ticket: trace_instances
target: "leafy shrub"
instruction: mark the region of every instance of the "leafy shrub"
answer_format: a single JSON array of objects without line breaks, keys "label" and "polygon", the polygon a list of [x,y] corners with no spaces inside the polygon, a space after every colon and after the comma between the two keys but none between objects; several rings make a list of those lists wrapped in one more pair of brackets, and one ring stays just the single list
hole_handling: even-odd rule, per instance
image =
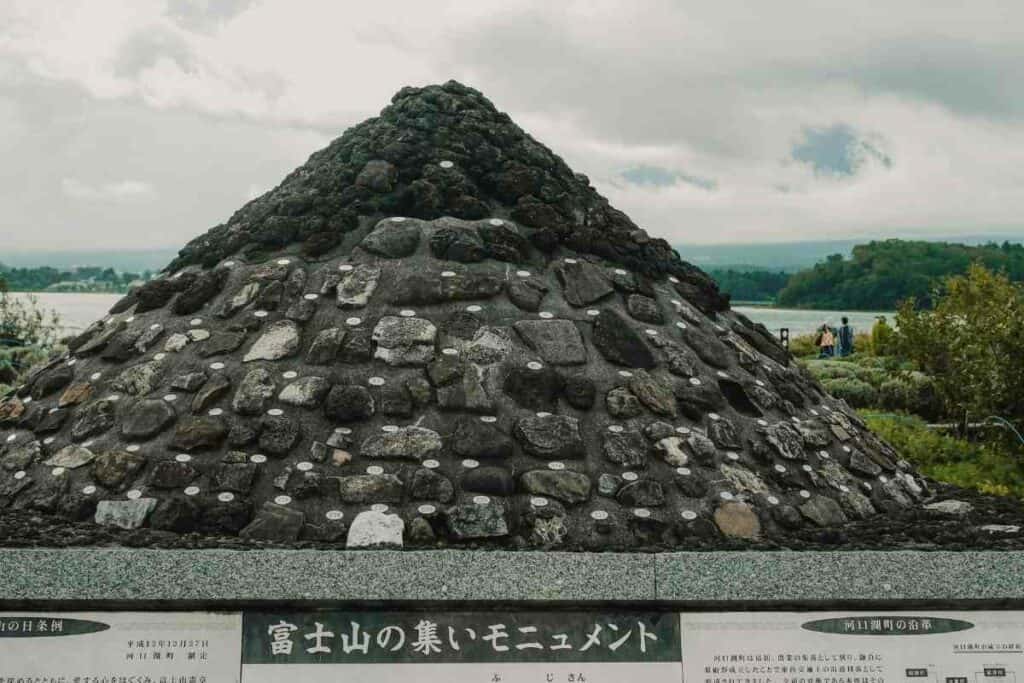
[{"label": "leafy shrub", "polygon": [[6,391],[6,387],[17,383],[22,375],[32,366],[46,359],[57,347],[60,330],[60,320],[55,312],[41,309],[36,298],[30,295],[15,297],[7,292],[4,282],[0,279],[0,389]]},{"label": "leafy shrub", "polygon": [[882,382],[878,388],[878,405],[884,409],[891,410],[905,411],[929,420],[935,420],[940,418],[942,413],[942,406],[935,390],[934,380],[930,377],[919,372],[911,372]]},{"label": "leafy shrub", "polygon": [[992,494],[1024,497],[1024,470],[1021,459],[1024,455],[1019,449],[991,443],[976,443],[928,429],[924,421],[910,416],[876,413],[864,413],[863,417],[874,432],[886,440],[907,460],[913,464],[924,474],[934,479]]},{"label": "leafy shrub", "polygon": [[897,347],[901,355],[914,361],[920,369],[935,378],[935,388],[949,417],[961,420],[965,415],[978,419],[995,414],[1013,421],[1024,421],[1024,285],[1012,282],[1005,275],[992,272],[975,263],[965,275],[949,278],[934,296],[934,310],[917,310],[911,300],[900,307],[898,315]]},{"label": "leafy shrub", "polygon": [[819,349],[814,343],[815,335],[800,335],[795,337],[791,337],[789,345],[789,349],[795,358],[806,358],[815,357],[819,354]]},{"label": "leafy shrub", "polygon": [[838,378],[823,381],[824,389],[837,398],[845,400],[849,405],[858,408],[877,406],[878,392],[870,383],[854,378]]},{"label": "leafy shrub", "polygon": [[889,325],[885,316],[879,316],[871,330],[869,345],[871,354],[877,356],[891,356],[896,350],[896,331]]}]

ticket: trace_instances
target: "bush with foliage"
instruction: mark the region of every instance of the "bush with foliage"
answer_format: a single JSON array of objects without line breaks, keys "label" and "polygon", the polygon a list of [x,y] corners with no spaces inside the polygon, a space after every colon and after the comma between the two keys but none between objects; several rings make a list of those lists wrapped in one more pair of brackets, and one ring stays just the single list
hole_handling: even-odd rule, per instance
[{"label": "bush with foliage", "polygon": [[878,396],[878,390],[868,382],[855,378],[837,378],[822,380],[822,386],[834,397],[844,400],[851,406],[857,408],[864,408],[877,406]]},{"label": "bush with foliage", "polygon": [[934,380],[929,376],[919,372],[911,372],[884,381],[878,387],[878,405],[882,408],[888,410],[904,411],[929,420],[938,420],[942,415],[942,406],[935,390]]},{"label": "bush with foliage", "polygon": [[930,429],[921,419],[909,416],[866,412],[862,414],[872,431],[888,441],[906,459],[917,467],[923,474],[937,480],[991,494],[1024,497],[1024,471],[1019,450],[996,443],[975,443]]},{"label": "bush with foliage", "polygon": [[888,323],[886,316],[879,316],[872,327],[870,335],[870,352],[876,356],[891,356],[896,350],[896,332]]},{"label": "bush with foliage", "polygon": [[0,279],[0,393],[19,380],[22,374],[35,364],[45,359],[58,346],[60,330],[60,319],[55,312],[42,309],[35,298],[29,295],[13,296],[7,291],[4,281]]},{"label": "bush with foliage", "polygon": [[920,311],[911,300],[903,304],[898,313],[897,347],[900,355],[913,361],[924,372],[934,378],[934,387],[947,415],[954,418],[980,420],[993,414],[1020,423],[1024,418],[1024,286],[975,263],[964,276],[950,277],[933,296],[934,308]]}]

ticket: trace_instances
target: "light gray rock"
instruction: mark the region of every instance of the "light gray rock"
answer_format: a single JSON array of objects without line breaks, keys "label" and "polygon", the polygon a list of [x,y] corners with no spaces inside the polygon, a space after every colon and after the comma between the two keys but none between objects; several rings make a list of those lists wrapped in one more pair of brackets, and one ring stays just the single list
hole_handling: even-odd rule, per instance
[{"label": "light gray rock", "polygon": [[87,448],[76,445],[68,445],[61,449],[55,454],[45,461],[45,464],[54,467],[63,467],[69,469],[77,468],[92,462],[96,456],[92,451]]},{"label": "light gray rock", "polygon": [[336,288],[337,296],[337,305],[343,309],[352,309],[365,307],[376,289],[381,275],[381,269],[370,265],[358,265],[342,277]]},{"label": "light gray rock", "polygon": [[158,382],[162,373],[162,361],[152,360],[125,369],[110,385],[113,390],[136,396],[145,395],[152,391]]},{"label": "light gray rock", "polygon": [[441,436],[436,432],[426,428],[415,426],[407,426],[391,432],[385,432],[371,437],[364,441],[361,448],[360,455],[370,458],[403,459],[409,459],[419,461],[434,457],[440,453],[443,447]]},{"label": "light gray rock", "polygon": [[800,512],[808,519],[820,527],[830,527],[839,526],[846,523],[848,519],[839,504],[827,496],[815,495],[806,502],[799,506]]},{"label": "light gray rock", "polygon": [[243,358],[243,362],[249,362],[257,360],[275,361],[292,355],[299,349],[300,335],[299,327],[291,320],[279,320],[270,325],[267,330],[262,336],[258,338]]},{"label": "light gray rock", "polygon": [[676,436],[670,436],[655,442],[654,449],[663,460],[672,467],[682,467],[687,465],[689,461],[689,457],[683,449],[683,438]]},{"label": "light gray rock", "polygon": [[328,381],[322,377],[312,376],[298,379],[284,387],[277,398],[281,401],[291,405],[310,408],[318,406],[324,399],[329,389]]},{"label": "light gray rock", "polygon": [[338,478],[340,497],[345,503],[354,504],[402,503],[403,495],[403,483],[398,477],[392,474],[383,474],[377,475],[365,474]]},{"label": "light gray rock", "polygon": [[191,341],[186,334],[176,333],[169,336],[165,342],[163,348],[165,352],[176,352],[180,351],[188,345]]},{"label": "light gray rock", "polygon": [[432,360],[434,356],[437,328],[428,319],[393,316],[384,316],[373,329],[372,339],[376,346],[374,357],[394,366],[424,365]]},{"label": "light gray rock", "polygon": [[373,511],[363,511],[356,516],[349,528],[346,543],[346,548],[393,547],[403,547],[404,522],[399,515]]},{"label": "light gray rock", "polygon": [[952,499],[924,505],[924,509],[941,514],[955,516],[965,516],[973,511],[973,507],[969,502]]},{"label": "light gray rock", "polygon": [[128,530],[139,528],[144,524],[147,517],[157,505],[157,498],[139,498],[132,500],[103,500],[98,503],[94,519],[95,523],[107,526],[113,526]]},{"label": "light gray rock", "polygon": [[255,368],[246,374],[238,388],[232,402],[232,407],[235,412],[246,415],[257,415],[263,412],[265,401],[273,396],[276,389],[276,385],[268,371],[263,368]]}]

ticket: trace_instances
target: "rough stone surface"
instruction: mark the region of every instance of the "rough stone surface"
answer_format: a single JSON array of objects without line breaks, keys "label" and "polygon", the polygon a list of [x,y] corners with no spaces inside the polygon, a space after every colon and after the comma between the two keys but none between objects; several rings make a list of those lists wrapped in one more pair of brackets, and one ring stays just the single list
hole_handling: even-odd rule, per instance
[{"label": "rough stone surface", "polygon": [[243,358],[243,362],[249,362],[257,360],[275,361],[292,355],[298,350],[300,330],[294,321],[285,320],[273,323],[263,335],[259,337]]},{"label": "rough stone surface", "polygon": [[[929,531],[943,524],[971,531],[937,532],[947,542],[1003,543],[1016,536],[978,531],[987,524],[1021,525],[1022,518],[988,515],[986,505],[957,491],[944,495],[977,504],[965,518],[920,507],[935,500],[935,485],[921,478],[850,410],[807,377],[767,332],[731,310],[710,279],[606,203],[588,182],[471,89],[451,83],[400,92],[380,116],[350,130],[282,183],[185,247],[170,268],[125,295],[105,318],[68,342],[68,352],[46,361],[0,403],[0,542],[41,544],[38,530],[86,523],[104,501],[119,503],[132,488],[157,501],[144,528],[131,529],[133,544],[279,544],[340,545],[366,507],[381,502],[417,545],[579,549],[737,547],[741,542],[775,548],[840,542],[859,525],[881,528],[902,514]],[[57,536],[68,544],[123,542],[116,527],[93,525]],[[746,505],[762,524],[758,535],[742,531],[744,515],[725,502]],[[67,453],[96,454],[76,468]]]},{"label": "rough stone surface", "polygon": [[404,522],[399,515],[372,511],[363,511],[356,516],[348,530],[346,547],[351,548],[386,547],[399,547],[403,546]]}]

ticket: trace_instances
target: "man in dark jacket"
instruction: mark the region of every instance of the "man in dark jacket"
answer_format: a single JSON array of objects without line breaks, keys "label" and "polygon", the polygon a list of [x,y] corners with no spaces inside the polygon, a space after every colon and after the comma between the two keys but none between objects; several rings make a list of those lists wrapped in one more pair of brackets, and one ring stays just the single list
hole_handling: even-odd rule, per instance
[{"label": "man in dark jacket", "polygon": [[854,353],[854,330],[849,324],[848,318],[844,316],[841,320],[842,324],[838,331],[837,348],[839,357],[844,357]]}]

